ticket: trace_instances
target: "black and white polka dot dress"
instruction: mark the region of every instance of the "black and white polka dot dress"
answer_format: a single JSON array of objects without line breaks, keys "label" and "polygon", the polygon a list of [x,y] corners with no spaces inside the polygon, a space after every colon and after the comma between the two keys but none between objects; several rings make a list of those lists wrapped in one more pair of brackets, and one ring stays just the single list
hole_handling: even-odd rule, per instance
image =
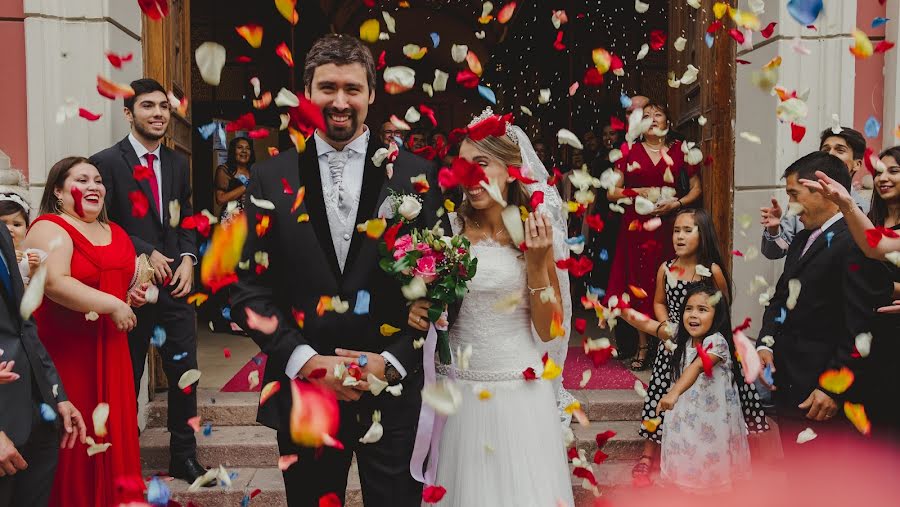
[{"label": "black and white polka dot dress", "polygon": [[[652,366],[651,376],[647,390],[647,394],[641,416],[641,420],[651,419],[659,415],[661,421],[654,432],[649,432],[642,424],[639,430],[641,436],[661,445],[665,415],[656,413],[656,407],[660,400],[670,389],[672,383],[670,362],[671,354],[664,346],[664,342],[660,341],[655,359]],[[768,432],[769,426],[766,420],[764,410],[754,384],[745,383],[739,378],[739,394],[744,417],[750,433]],[[680,318],[681,309],[689,285],[695,282],[678,279],[668,271],[676,259],[666,262],[666,270],[665,297],[669,321],[677,324]]]}]

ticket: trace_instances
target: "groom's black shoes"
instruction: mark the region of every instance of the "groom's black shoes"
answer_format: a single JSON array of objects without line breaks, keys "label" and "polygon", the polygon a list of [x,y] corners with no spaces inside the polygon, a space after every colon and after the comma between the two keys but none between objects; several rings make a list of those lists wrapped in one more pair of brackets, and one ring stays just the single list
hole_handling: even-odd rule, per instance
[{"label": "groom's black shoes", "polygon": [[[191,484],[198,478],[204,475],[208,471],[194,457],[174,462],[170,462],[169,471],[169,476],[184,480],[188,483]],[[214,480],[204,484],[204,487],[212,487],[216,485],[216,481]]]}]

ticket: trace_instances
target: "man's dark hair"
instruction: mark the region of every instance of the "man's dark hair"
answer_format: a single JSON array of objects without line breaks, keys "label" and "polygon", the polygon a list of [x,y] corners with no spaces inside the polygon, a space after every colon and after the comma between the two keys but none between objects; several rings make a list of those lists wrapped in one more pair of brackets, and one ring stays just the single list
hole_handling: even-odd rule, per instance
[{"label": "man's dark hair", "polygon": [[837,182],[849,190],[851,186],[851,178],[846,166],[840,159],[829,153],[819,151],[815,151],[804,156],[793,163],[784,171],[783,178],[787,178],[792,175],[796,175],[800,179],[818,180],[815,174],[816,171],[821,171]]},{"label": "man's dark hair", "polygon": [[376,75],[374,59],[370,50],[359,38],[344,34],[328,34],[317,40],[310,49],[306,56],[303,77],[305,89],[310,91],[315,69],[320,66],[328,64],[334,64],[340,66],[358,63],[365,69],[370,93],[374,92],[376,84]]},{"label": "man's dark hair", "polygon": [[136,100],[140,95],[148,94],[154,92],[159,91],[166,95],[167,93],[164,87],[160,83],[153,79],[147,78],[143,78],[131,82],[130,85],[135,92],[134,96],[123,98],[124,106],[127,108],[133,113]]},{"label": "man's dark hair", "polygon": [[820,150],[825,141],[830,137],[836,137],[843,138],[852,151],[854,160],[859,160],[863,158],[866,148],[866,142],[864,136],[857,130],[847,127],[841,127],[841,133],[834,133],[831,128],[824,129],[820,136]]}]

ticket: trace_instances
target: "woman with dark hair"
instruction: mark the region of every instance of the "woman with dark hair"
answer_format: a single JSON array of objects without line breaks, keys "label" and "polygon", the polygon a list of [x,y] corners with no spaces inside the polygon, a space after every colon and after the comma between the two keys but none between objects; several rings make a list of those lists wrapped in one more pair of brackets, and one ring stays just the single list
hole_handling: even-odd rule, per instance
[{"label": "woman with dark hair", "polygon": [[[661,263],[674,255],[671,239],[675,212],[696,202],[701,196],[699,167],[688,163],[682,141],[671,141],[670,131],[671,125],[667,108],[661,104],[651,103],[643,108],[643,120],[649,122],[649,130],[644,133],[642,142],[634,143],[626,156],[617,162],[616,171],[618,178],[615,186],[609,189],[607,196],[612,203],[627,199],[618,235],[606,297],[629,295],[632,307],[646,314],[651,312],[654,298],[656,269]],[[639,331],[639,349],[632,366],[637,370],[645,368],[648,363],[648,335]]]},{"label": "woman with dark hair", "polygon": [[242,211],[244,207],[244,197],[250,176],[250,169],[256,160],[252,141],[244,137],[236,137],[229,142],[226,163],[217,167],[215,180],[216,188],[215,196],[217,205],[221,206],[220,220],[227,220],[232,214]]},{"label": "woman with dark hair", "polygon": [[[40,209],[42,215],[33,222],[23,245],[48,252],[47,259],[36,275],[36,280],[46,270],[43,301],[34,314],[40,337],[57,368],[70,400],[82,413],[95,413],[92,441],[76,443],[74,449],[61,450],[50,505],[105,506],[132,499],[117,498],[116,483],[119,478],[141,476],[137,428],[134,412],[136,403],[127,333],[137,324],[132,306],[144,305],[147,286],[135,283],[135,250],[126,231],[108,220],[105,208],[106,190],[96,167],[83,157],[67,157],[56,163],[48,174]],[[94,410],[102,403],[108,415],[102,425]]]}]

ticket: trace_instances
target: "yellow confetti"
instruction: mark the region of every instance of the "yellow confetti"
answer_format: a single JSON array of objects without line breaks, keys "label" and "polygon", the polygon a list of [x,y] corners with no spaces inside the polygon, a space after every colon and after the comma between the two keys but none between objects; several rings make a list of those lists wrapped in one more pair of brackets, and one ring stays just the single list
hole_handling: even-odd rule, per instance
[{"label": "yellow confetti", "polygon": [[573,413],[577,410],[581,410],[581,403],[577,400],[576,400],[564,408],[564,412],[568,414],[572,414]]},{"label": "yellow confetti", "polygon": [[380,22],[376,19],[372,18],[365,21],[361,24],[359,31],[359,36],[361,40],[370,43],[374,43],[378,41],[380,30]]},{"label": "yellow confetti", "polygon": [[205,303],[209,296],[203,293],[196,293],[187,297],[187,304],[194,304],[198,307]]},{"label": "yellow confetti", "polygon": [[562,324],[562,316],[557,312],[555,312],[551,324],[550,333],[553,338],[561,337],[565,335],[566,331]]},{"label": "yellow confetti", "polygon": [[642,425],[647,431],[652,433],[656,431],[658,427],[662,422],[662,417],[654,417],[654,418],[642,420]]},{"label": "yellow confetti", "polygon": [[545,362],[543,371],[540,378],[547,380],[552,380],[562,374],[562,370],[552,359],[548,357],[546,362]]},{"label": "yellow confetti", "polygon": [[492,396],[492,393],[486,389],[483,389],[478,392],[478,398],[483,401],[489,400]]},{"label": "yellow confetti", "polygon": [[373,239],[379,239],[387,227],[387,221],[383,218],[378,218],[374,219],[370,219],[363,223],[357,225],[357,232],[365,232],[368,238]]},{"label": "yellow confetti", "polygon": [[847,391],[854,381],[855,377],[853,371],[848,368],[844,367],[839,370],[828,370],[821,374],[819,378],[819,385],[827,391],[836,394],[841,394]]},{"label": "yellow confetti", "polygon": [[[455,211],[455,203],[449,199],[445,199],[444,203],[444,207],[447,211],[451,213]],[[898,126],[898,131],[900,131],[900,126]]]},{"label": "yellow confetti", "polygon": [[871,428],[871,423],[868,419],[863,405],[845,402],[843,406],[845,415],[860,433],[867,436],[870,434]]},{"label": "yellow confetti", "polygon": [[310,218],[308,214],[304,213],[299,215],[297,219],[297,223],[303,223],[308,222]]},{"label": "yellow confetti", "polygon": [[858,59],[864,59],[872,56],[874,49],[870,40],[865,33],[858,29],[854,29],[853,34],[855,44],[849,48],[850,52]]},{"label": "yellow confetti", "polygon": [[729,6],[723,2],[716,2],[713,7],[713,12],[716,19],[721,19],[728,10]]},{"label": "yellow confetti", "polygon": [[395,327],[389,324],[385,323],[380,326],[380,332],[382,336],[388,337],[400,331],[400,328]]}]

